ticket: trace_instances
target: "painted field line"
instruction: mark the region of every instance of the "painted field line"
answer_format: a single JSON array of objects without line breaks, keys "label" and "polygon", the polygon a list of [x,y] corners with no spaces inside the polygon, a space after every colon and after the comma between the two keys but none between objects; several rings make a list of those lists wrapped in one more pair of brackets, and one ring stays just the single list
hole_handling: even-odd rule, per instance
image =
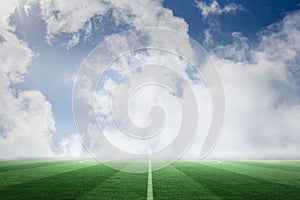
[{"label": "painted field line", "polygon": [[151,158],[149,157],[148,172],[148,180],[147,195],[147,200],[153,200],[153,193],[152,178],[152,171],[151,162]]}]

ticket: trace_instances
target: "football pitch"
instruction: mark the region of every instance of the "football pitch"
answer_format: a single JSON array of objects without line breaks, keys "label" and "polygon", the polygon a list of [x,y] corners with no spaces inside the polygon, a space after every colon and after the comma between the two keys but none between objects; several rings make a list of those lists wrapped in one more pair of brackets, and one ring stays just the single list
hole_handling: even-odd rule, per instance
[{"label": "football pitch", "polygon": [[[239,161],[229,160],[205,160],[201,161],[178,161],[161,170],[152,172],[152,187],[153,199],[300,199],[300,161],[286,161],[280,160],[274,161],[248,160]],[[32,160],[0,161],[0,199],[41,199],[45,200],[49,199],[53,200],[58,199],[147,199],[147,193],[149,199],[148,173],[143,173],[135,174],[118,171],[110,168],[93,160],[89,159],[76,160],[72,159],[40,159],[38,160]]]}]

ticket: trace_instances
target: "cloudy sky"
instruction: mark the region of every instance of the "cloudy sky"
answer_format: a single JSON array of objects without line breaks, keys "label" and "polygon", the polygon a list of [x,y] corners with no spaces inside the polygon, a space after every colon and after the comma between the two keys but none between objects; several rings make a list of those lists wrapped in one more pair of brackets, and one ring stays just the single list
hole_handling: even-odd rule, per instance
[{"label": "cloudy sky", "polygon": [[[83,61],[98,44],[110,36],[130,29],[148,27],[158,27],[170,29],[192,38],[204,47],[222,77],[226,98],[226,114],[222,135],[209,157],[228,158],[284,158],[291,159],[300,157],[300,38],[300,5],[298,1],[267,1],[219,0],[201,1],[159,0],[155,1],[91,0],[85,1],[75,0],[71,1],[49,0],[17,0],[0,2],[0,149],[0,158],[64,156],[86,156],[75,127],[72,109],[72,92],[76,75]],[[201,141],[196,141],[186,155],[188,157],[198,157]],[[191,50],[185,46],[186,41],[177,41],[185,52]],[[211,106],[209,102],[203,101],[203,109]],[[105,102],[100,103],[100,109],[104,107]],[[137,121],[142,115],[138,113]],[[102,87],[109,87],[108,83]],[[99,92],[100,97],[105,94]],[[165,104],[172,105],[165,100]]]}]

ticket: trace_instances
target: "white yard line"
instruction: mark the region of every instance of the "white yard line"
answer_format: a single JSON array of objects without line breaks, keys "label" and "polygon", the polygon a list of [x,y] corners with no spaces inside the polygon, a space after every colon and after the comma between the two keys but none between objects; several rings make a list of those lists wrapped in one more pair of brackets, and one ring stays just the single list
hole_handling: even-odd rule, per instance
[{"label": "white yard line", "polygon": [[152,178],[152,172],[151,163],[151,159],[149,155],[148,173],[148,180],[147,195],[147,200],[153,200],[153,193]]}]

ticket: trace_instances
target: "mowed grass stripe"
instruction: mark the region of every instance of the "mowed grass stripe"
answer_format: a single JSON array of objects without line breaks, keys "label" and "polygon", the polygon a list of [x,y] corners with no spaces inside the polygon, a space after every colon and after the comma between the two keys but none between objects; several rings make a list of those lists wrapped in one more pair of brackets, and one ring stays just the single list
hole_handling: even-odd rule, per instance
[{"label": "mowed grass stripe", "polygon": [[240,161],[238,162],[223,161],[220,163],[212,162],[206,164],[208,165],[215,168],[226,170],[231,172],[249,176],[256,178],[262,179],[266,181],[272,182],[280,184],[284,184],[290,186],[300,186],[300,173],[297,172],[285,171],[281,169],[269,168],[267,168],[259,166],[251,165],[247,165]]},{"label": "mowed grass stripe", "polygon": [[97,164],[97,162],[85,162],[84,160],[82,164],[79,160],[72,160],[74,161],[63,162],[59,164],[43,166],[44,167],[39,167],[20,170],[8,171],[0,173],[0,187],[4,187],[6,186],[20,184],[39,179],[48,177],[78,169],[86,167]]},{"label": "mowed grass stripe", "polygon": [[70,159],[58,159],[50,158],[46,159],[42,158],[43,159],[26,159],[10,160],[1,160],[0,163],[0,168],[5,167],[21,165],[29,164],[40,163],[46,162],[46,163],[58,161],[72,160]]},{"label": "mowed grass stripe", "polygon": [[82,200],[99,199],[106,199],[110,200],[111,199],[127,199],[134,200],[138,199],[145,200],[147,195],[147,173],[135,173],[137,174],[124,172],[119,171],[109,178],[102,182],[96,187],[79,197],[78,199]]},{"label": "mowed grass stripe", "polygon": [[[249,165],[251,166],[262,167],[269,169],[276,169],[285,171],[296,172],[300,172],[300,162],[298,162],[299,164],[299,166],[295,166],[279,164],[283,162],[277,162],[277,163],[273,161],[272,162],[266,161],[235,161],[235,163]],[[292,161],[293,163],[295,162],[293,161]]]},{"label": "mowed grass stripe", "polygon": [[52,161],[37,161],[39,160],[32,162],[23,162],[15,163],[10,163],[10,165],[2,166],[0,166],[0,173],[7,172],[5,171],[21,170],[33,168],[46,166],[60,164],[66,163],[71,161],[67,160],[63,160]]},{"label": "mowed grass stripe", "polygon": [[58,174],[53,176],[40,179],[28,182],[21,184],[4,187],[0,187],[0,200],[13,199],[75,199],[87,192],[91,190],[104,181],[114,175],[117,171],[109,168],[103,165],[95,165],[75,170],[68,172]]},{"label": "mowed grass stripe", "polygon": [[172,165],[175,167],[202,185],[203,185],[216,195],[224,199],[242,199],[240,198],[249,199],[299,199],[299,188],[271,182],[261,179],[237,173],[222,169],[216,168],[208,165],[192,162],[194,163],[176,163]]},{"label": "mowed grass stripe", "polygon": [[197,199],[217,199],[217,196],[212,193],[205,187],[205,184],[202,184],[196,181],[171,165],[161,170],[152,172],[154,200],[165,199],[192,199],[190,200]]}]

